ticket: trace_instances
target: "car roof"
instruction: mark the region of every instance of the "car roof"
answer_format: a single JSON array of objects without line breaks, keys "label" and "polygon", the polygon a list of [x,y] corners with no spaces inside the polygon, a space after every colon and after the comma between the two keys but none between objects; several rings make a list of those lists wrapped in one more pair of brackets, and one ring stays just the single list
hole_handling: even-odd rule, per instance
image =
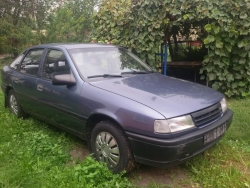
[{"label": "car roof", "polygon": [[39,47],[63,47],[67,49],[71,49],[84,48],[95,48],[106,47],[104,48],[111,47],[116,47],[118,46],[108,44],[104,44],[90,43],[51,43],[47,44],[43,44],[31,47],[31,48],[36,47],[36,48]]}]

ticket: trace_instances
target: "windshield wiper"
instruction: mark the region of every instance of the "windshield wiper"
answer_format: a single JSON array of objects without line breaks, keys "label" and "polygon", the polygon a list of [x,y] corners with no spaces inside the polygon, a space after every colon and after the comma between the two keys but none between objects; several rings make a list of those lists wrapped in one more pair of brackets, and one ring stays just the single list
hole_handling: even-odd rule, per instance
[{"label": "windshield wiper", "polygon": [[119,77],[123,77],[120,75],[114,75],[108,74],[105,74],[101,75],[95,75],[87,77],[88,78],[94,78],[101,77],[106,78]]},{"label": "windshield wiper", "polygon": [[154,73],[154,71],[130,71],[126,72],[122,72],[121,74],[145,74]]}]

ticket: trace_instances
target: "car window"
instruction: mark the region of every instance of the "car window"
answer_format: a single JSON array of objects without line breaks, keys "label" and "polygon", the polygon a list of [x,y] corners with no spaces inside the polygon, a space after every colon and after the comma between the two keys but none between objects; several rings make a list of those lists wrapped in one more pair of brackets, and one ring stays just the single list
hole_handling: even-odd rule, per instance
[{"label": "car window", "polygon": [[130,72],[130,73],[137,72],[142,72],[142,74],[153,70],[144,63],[137,57],[130,52],[122,48],[110,47],[112,48],[92,48],[86,49],[88,48],[76,49],[70,49],[69,52],[75,64],[82,75],[87,78],[97,75],[119,75],[124,74]]},{"label": "car window", "polygon": [[51,49],[47,52],[45,59],[43,68],[42,73],[42,77],[48,79],[52,79],[52,76],[56,74],[68,74],[70,73],[70,69],[67,62],[65,57],[62,51]]},{"label": "car window", "polygon": [[20,72],[32,75],[34,75],[36,76],[38,72],[39,66],[43,52],[44,49],[32,49],[34,50],[30,50],[23,60],[21,64]]},{"label": "car window", "polygon": [[10,65],[10,67],[16,70],[18,67],[21,61],[25,54],[25,52],[24,52],[18,56]]}]

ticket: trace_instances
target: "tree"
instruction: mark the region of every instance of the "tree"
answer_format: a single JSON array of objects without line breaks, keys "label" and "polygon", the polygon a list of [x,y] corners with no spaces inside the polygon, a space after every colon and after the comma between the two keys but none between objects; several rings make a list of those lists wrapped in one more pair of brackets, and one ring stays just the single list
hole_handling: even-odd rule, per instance
[{"label": "tree", "polygon": [[47,32],[48,42],[80,42],[89,41],[90,36],[92,29],[92,25],[91,25],[94,8],[98,1],[96,0],[77,0],[73,1],[67,1],[61,6],[54,10],[48,19]]},{"label": "tree", "polygon": [[248,0],[208,0],[210,1],[200,0],[186,1],[178,0],[174,1],[170,0],[136,0],[132,1],[120,0],[108,1],[106,0],[100,5],[99,10],[94,17],[95,35],[97,39],[103,41],[110,40],[130,49],[153,66],[155,65],[154,59],[154,55],[158,50],[158,46],[162,43],[168,44],[170,49],[171,57],[176,58],[175,52],[178,51],[177,40],[177,36],[180,35],[188,37],[193,29],[200,30],[200,39],[208,49],[208,53],[203,62],[204,66],[201,72],[206,72],[209,80],[213,85],[214,88],[220,90],[230,97],[234,96],[238,97],[250,95],[250,66],[249,61],[250,53],[248,52],[250,47],[249,41],[250,21],[247,19],[250,14],[250,5]]},{"label": "tree", "polygon": [[[19,52],[29,44],[35,43],[39,43],[39,39],[40,31],[43,28],[46,21],[46,15],[48,14],[50,5],[56,1],[44,0],[31,0],[27,1],[21,0],[0,0],[0,43],[3,44],[5,52],[13,53],[13,56],[17,56]],[[38,31],[37,34],[31,33],[32,29]]]}]

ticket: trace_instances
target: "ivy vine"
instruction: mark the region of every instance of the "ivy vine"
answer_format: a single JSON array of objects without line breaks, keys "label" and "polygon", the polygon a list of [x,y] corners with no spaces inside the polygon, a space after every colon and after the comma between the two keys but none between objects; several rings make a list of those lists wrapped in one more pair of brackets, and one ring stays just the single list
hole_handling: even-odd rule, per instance
[{"label": "ivy vine", "polygon": [[[200,29],[200,39],[209,51],[203,61],[203,66],[200,73],[205,73],[213,88],[221,91],[229,97],[245,97],[250,95],[250,32],[250,22],[248,18],[250,15],[250,4],[249,0],[214,0],[204,1],[196,0],[188,1],[178,0],[174,1],[170,0],[132,0],[134,1],[122,0],[110,1],[104,0],[94,16],[94,26],[95,30],[94,37],[99,41],[103,41],[108,40],[115,44],[118,44],[129,49],[138,55],[152,66],[155,66],[155,58],[154,54],[158,52],[160,43],[175,43],[179,35],[189,37],[191,29]],[[175,57],[173,51],[171,56]],[[172,45],[169,46],[171,51]]]}]

